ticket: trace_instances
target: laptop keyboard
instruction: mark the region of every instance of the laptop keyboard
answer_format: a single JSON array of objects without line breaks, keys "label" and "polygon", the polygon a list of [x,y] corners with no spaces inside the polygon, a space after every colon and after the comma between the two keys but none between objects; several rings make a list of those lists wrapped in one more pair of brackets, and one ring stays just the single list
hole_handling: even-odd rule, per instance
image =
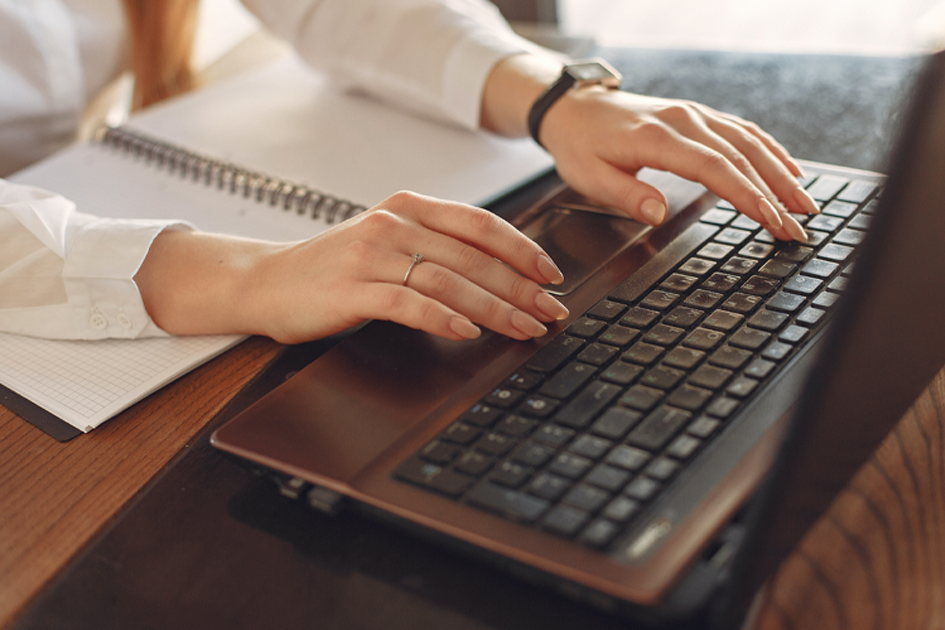
[{"label": "laptop keyboard", "polygon": [[572,323],[518,369],[395,470],[398,479],[525,524],[599,548],[607,548],[725,426],[750,399],[823,324],[847,282],[856,247],[864,237],[879,190],[874,182],[824,175],[806,182],[810,193],[822,206],[822,214],[799,218],[810,236],[807,244],[778,242],[759,226],[724,202],[703,214],[701,222],[719,227],[714,236],[634,299],[628,299],[626,285],[620,285]]}]

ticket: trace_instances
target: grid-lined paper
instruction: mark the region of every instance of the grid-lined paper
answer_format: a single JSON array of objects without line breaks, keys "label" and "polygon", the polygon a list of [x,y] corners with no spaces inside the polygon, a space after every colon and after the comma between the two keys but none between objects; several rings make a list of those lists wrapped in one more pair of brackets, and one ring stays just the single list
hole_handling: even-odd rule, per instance
[{"label": "grid-lined paper", "polygon": [[0,379],[7,387],[79,429],[86,432],[186,372],[239,342],[243,336],[164,337],[133,340],[110,339],[95,341],[56,341],[0,333]]}]

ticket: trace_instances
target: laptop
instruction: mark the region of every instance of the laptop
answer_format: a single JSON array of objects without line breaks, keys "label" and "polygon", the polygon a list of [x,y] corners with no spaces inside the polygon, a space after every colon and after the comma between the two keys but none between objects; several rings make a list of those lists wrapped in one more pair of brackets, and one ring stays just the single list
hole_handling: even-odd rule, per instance
[{"label": "laptop", "polygon": [[945,52],[930,56],[915,88],[886,179],[879,174],[808,163],[807,188],[823,207],[822,214],[804,219],[809,243],[777,243],[756,224],[706,192],[678,210],[656,230],[597,208],[562,186],[507,217],[550,252],[569,280],[556,290],[572,314],[541,339],[520,343],[489,332],[473,342],[450,342],[383,321],[365,325],[213,433],[212,445],[272,472],[283,481],[282,490],[322,510],[359,509],[642,624],[739,625],[768,578],[945,363],[945,292],[932,290],[945,271]]}]

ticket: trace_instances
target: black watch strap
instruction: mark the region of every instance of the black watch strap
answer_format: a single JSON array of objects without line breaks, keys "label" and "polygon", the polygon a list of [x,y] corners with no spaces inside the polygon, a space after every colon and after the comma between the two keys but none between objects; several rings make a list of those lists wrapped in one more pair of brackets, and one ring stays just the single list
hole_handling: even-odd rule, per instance
[{"label": "black watch strap", "polygon": [[531,137],[540,145],[539,134],[541,123],[548,109],[570,89],[590,85],[603,85],[612,89],[618,88],[621,80],[621,75],[611,66],[601,59],[593,59],[588,61],[575,62],[564,67],[558,80],[551,85],[535,102],[529,112],[528,119],[528,126]]}]

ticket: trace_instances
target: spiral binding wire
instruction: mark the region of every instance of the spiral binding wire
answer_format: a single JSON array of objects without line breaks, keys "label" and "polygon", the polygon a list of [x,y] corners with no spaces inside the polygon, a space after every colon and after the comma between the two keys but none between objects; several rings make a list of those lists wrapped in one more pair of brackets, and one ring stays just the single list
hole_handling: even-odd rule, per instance
[{"label": "spiral binding wire", "polygon": [[340,222],[364,211],[366,207],[321,192],[312,188],[262,174],[225,162],[213,159],[150,137],[138,131],[122,127],[104,126],[96,133],[96,138],[102,145],[118,150],[183,178],[264,203],[329,223]]}]

